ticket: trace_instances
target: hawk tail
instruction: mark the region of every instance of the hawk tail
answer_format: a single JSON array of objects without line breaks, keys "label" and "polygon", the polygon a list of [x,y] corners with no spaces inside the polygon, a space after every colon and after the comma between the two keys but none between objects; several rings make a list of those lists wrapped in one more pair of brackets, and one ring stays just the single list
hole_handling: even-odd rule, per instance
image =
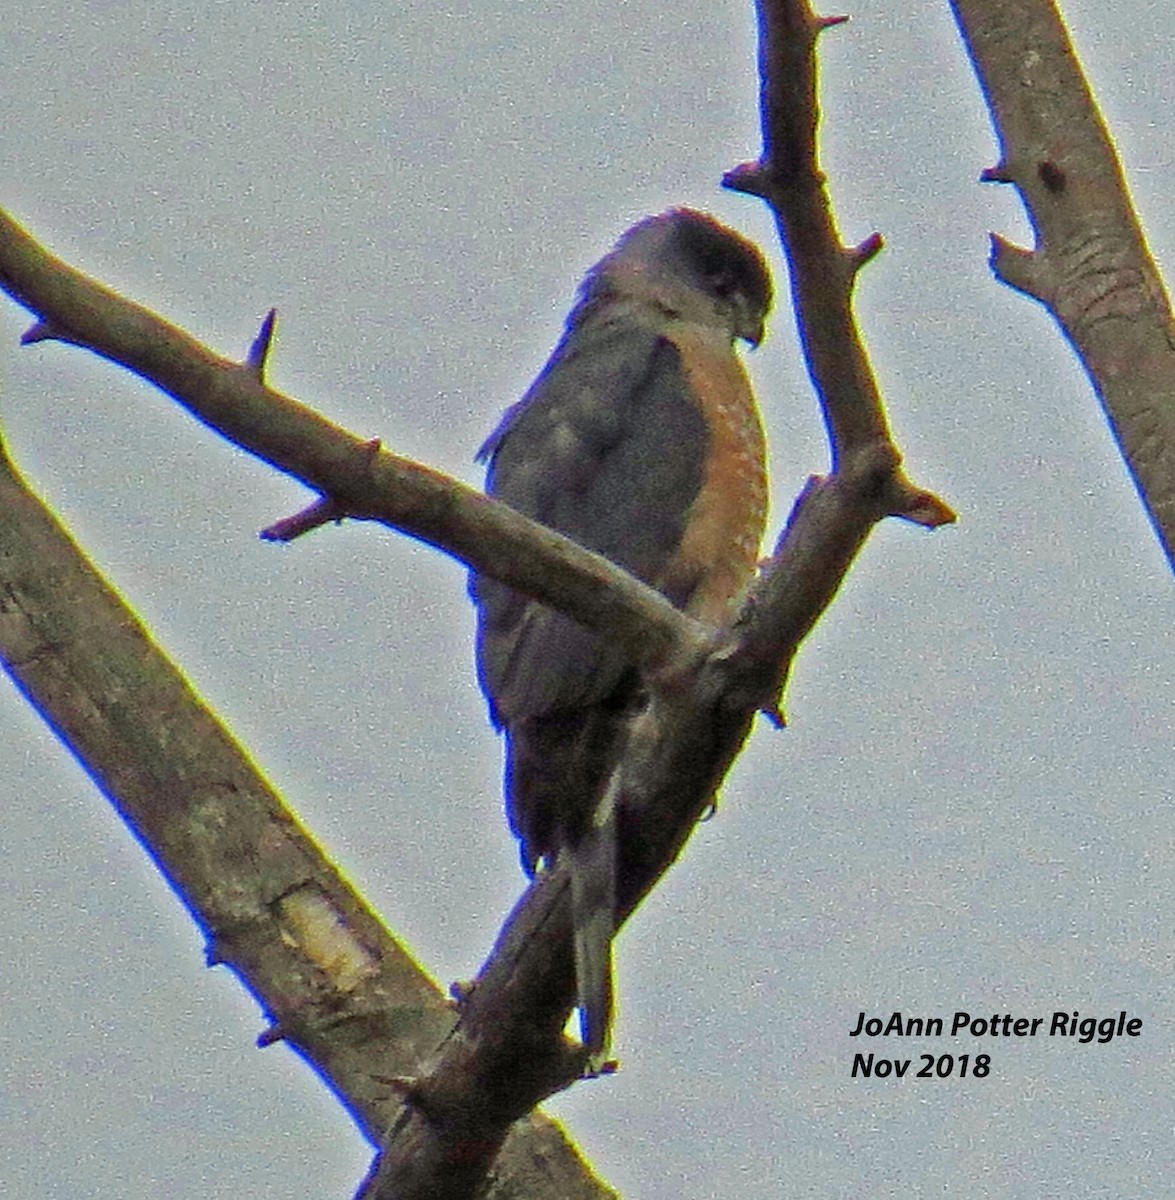
[{"label": "hawk tail", "polygon": [[574,950],[578,1005],[580,1012],[581,1039],[588,1053],[585,1074],[598,1075],[610,1058],[613,1009],[612,941],[615,930],[617,839],[615,783],[613,778],[606,788],[590,825],[567,851],[571,886]]}]

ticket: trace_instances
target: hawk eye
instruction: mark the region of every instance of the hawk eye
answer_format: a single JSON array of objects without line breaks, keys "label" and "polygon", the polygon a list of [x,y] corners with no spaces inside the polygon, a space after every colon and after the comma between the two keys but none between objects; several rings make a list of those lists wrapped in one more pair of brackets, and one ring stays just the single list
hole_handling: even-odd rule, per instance
[{"label": "hawk eye", "polygon": [[713,294],[723,299],[729,299],[737,289],[736,281],[731,275],[725,272],[721,272],[712,275],[709,280],[710,288]]}]

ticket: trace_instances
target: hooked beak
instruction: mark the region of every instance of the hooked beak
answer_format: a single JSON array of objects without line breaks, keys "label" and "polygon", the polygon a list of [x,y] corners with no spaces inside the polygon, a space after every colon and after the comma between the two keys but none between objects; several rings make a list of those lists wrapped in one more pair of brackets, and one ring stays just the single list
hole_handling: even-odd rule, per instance
[{"label": "hooked beak", "polygon": [[758,348],[765,336],[766,313],[740,293],[736,296],[734,332],[735,337],[745,341],[753,348]]}]

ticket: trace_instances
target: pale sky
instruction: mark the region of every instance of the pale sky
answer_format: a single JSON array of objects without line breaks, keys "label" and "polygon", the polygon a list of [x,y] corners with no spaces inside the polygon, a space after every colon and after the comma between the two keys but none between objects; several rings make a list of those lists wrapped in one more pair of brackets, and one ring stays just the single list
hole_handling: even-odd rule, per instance
[{"label": "pale sky", "polygon": [[[888,247],[862,278],[860,317],[912,477],[960,511],[960,525],[931,535],[892,521],[878,531],[796,665],[785,733],[760,723],[711,820],[618,940],[620,1074],[574,1088],[550,1105],[603,1176],[631,1200],[689,1197],[1105,1197],[1159,1195],[1175,1172],[1172,581],[1082,371],[1045,311],[990,278],[986,231],[1027,236],[1015,192],[975,181],[996,155],[988,121],[945,3],[862,3],[824,43],[825,159],[846,241],[882,231]],[[59,254],[229,354],[242,355],[271,304],[281,312],[271,380],[355,432],[479,484],[472,453],[547,357],[582,273],[635,218],[678,203],[706,208],[763,244],[787,295],[773,228],[758,202],[718,191],[720,173],[758,150],[750,3],[254,4],[238,0],[171,17],[156,4],[27,4],[0,42],[0,201]],[[257,530],[304,504],[307,493],[216,438],[143,383],[68,346],[16,347],[28,317],[0,301],[0,421],[14,457],[331,854],[442,985],[474,974],[523,881],[500,808],[500,753],[472,672],[472,614],[461,569],[438,553],[374,527],[328,528],[284,550],[257,541]],[[0,681],[0,794],[5,802],[0,928],[0,1191],[14,1196],[198,1200],[351,1195],[370,1150],[309,1070],[283,1047],[255,1050],[262,1015],[225,970],[205,970],[199,934],[103,798],[6,681]],[[1175,32],[1166,3],[1064,4],[1120,150],[1153,253],[1169,278],[1175,266]],[[827,467],[823,437],[785,302],[750,364],[771,442],[775,531],[807,474]],[[1047,1018],[1037,1038],[850,1038],[859,1014]],[[854,1052],[992,1055],[987,1078],[851,1080]],[[1101,1044],[1045,1036],[1053,1011],[1142,1018],[1141,1034]]]}]

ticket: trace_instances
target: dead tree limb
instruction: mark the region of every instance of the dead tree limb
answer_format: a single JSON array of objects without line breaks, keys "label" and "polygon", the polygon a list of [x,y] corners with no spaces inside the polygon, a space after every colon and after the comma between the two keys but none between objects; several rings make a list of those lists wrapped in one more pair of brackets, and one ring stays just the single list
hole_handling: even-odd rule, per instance
[{"label": "dead tree limb", "polygon": [[1100,401],[1170,565],[1175,569],[1175,329],[1166,290],[1148,249],[1114,147],[1057,7],[1051,0],[952,0],[953,11],[986,99],[1000,143],[999,161],[981,174],[984,181],[1014,184],[1024,202],[1036,240],[1030,250],[992,234],[991,267],[999,280],[1046,306],[1078,355]]}]

